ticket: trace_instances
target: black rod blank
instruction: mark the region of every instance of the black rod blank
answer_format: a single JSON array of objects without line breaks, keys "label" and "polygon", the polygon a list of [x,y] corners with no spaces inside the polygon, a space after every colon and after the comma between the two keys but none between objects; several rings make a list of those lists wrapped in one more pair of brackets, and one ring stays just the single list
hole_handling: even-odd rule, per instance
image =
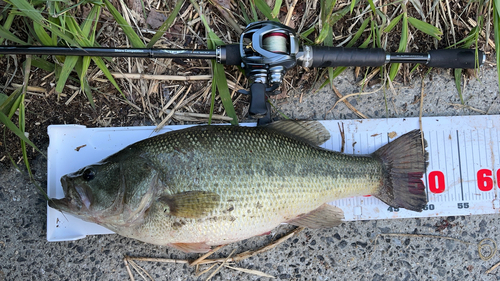
[{"label": "black rod blank", "polygon": [[115,48],[93,47],[86,47],[82,48],[76,47],[62,47],[40,46],[0,46],[0,54],[40,55],[82,56],[115,57],[136,57],[159,58],[171,58],[194,59],[216,59],[216,50],[200,50],[178,49],[166,49],[144,48]]}]

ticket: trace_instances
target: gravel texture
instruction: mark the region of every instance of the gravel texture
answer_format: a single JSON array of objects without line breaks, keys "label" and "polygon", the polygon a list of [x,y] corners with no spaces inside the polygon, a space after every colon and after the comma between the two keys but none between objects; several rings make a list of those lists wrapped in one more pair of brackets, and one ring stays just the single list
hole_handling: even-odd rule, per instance
[{"label": "gravel texture", "polygon": [[[483,261],[478,254],[477,243],[486,237],[500,243],[500,217],[496,215],[347,222],[332,229],[306,230],[272,250],[239,262],[235,266],[264,272],[280,279],[295,280],[500,280],[500,269],[488,274],[484,273],[500,260],[500,255],[496,254],[491,260]],[[123,260],[125,255],[185,259],[194,259],[199,255],[187,255],[167,247],[151,245],[116,235],[91,236],[77,241],[46,242],[46,203],[35,186],[16,170],[0,166],[0,267],[0,280],[129,280]],[[407,86],[394,85],[396,93],[386,89],[387,111],[383,92],[349,98],[350,102],[361,112],[371,118],[419,116],[421,84],[419,79],[414,78],[415,83]],[[277,101],[279,109],[291,117],[301,119],[352,119],[357,117],[341,103],[331,113],[326,113],[338,99],[332,91],[326,89],[314,94],[304,94],[302,104],[297,96]],[[469,108],[457,108],[451,104],[461,104],[450,74],[444,71],[425,80],[423,116],[441,116],[482,114]],[[469,80],[463,95],[467,105],[490,114],[500,114],[500,102],[496,72],[492,69],[484,69],[480,80]],[[208,274],[195,278],[195,269],[187,265],[155,262],[138,262],[157,280],[206,280]],[[253,238],[224,248],[215,256],[226,257],[234,249],[240,252],[257,248],[271,241],[272,235]],[[212,280],[266,280],[268,279],[222,267]],[[358,92],[360,87],[354,86],[352,70],[335,80],[335,85],[343,95]],[[46,187],[46,160],[40,156],[32,165],[38,185]],[[279,236],[291,228],[283,225],[273,234]],[[437,235],[454,239],[438,238],[424,235]],[[385,235],[391,233],[400,233],[412,235]],[[379,84],[365,91],[377,89]],[[135,273],[136,280],[142,280],[140,276]]]}]

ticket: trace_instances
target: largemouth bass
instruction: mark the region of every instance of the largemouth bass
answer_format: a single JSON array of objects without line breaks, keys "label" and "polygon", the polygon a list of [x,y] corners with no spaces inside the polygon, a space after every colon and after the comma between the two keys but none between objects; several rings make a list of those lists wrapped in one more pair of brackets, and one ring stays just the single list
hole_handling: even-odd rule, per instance
[{"label": "largemouth bass", "polygon": [[319,122],[293,121],[279,121],[263,127],[213,126],[197,126],[170,132],[137,142],[93,165],[85,167],[74,173],[63,176],[61,180],[65,198],[49,200],[49,206],[101,225],[121,235],[154,244],[169,245],[186,252],[206,252],[214,245],[226,244],[269,232],[282,222],[312,228],[332,227],[340,224],[343,217],[343,210],[325,203],[342,198],[371,194],[391,206],[420,212],[427,202],[424,184],[421,179],[427,167],[427,154],[422,146],[420,131],[412,131],[387,144],[370,155],[347,155],[318,147],[331,136]]}]

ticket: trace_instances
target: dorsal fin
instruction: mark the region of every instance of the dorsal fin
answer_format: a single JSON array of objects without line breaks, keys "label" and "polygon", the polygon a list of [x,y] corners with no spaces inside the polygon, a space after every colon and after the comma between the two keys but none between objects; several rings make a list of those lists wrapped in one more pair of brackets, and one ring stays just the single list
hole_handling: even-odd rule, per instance
[{"label": "dorsal fin", "polygon": [[320,146],[330,138],[330,133],[326,129],[320,122],[316,121],[306,121],[284,120],[280,120],[272,123],[266,126],[266,127],[284,134],[301,140],[313,145]]}]

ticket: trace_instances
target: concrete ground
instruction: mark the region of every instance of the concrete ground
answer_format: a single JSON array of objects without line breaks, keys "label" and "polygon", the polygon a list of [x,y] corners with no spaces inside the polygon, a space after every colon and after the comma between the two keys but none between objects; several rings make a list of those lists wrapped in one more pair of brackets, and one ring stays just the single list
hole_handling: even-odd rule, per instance
[{"label": "concrete ground", "polygon": [[[496,215],[479,216],[460,216],[454,217],[347,222],[332,229],[306,230],[269,251],[237,263],[233,266],[261,271],[280,279],[301,280],[500,280],[500,268],[487,275],[487,270],[500,261],[500,255],[496,254],[489,261],[483,261],[478,254],[478,242],[487,237],[500,243],[500,217]],[[123,260],[125,255],[180,259],[195,259],[198,255],[187,255],[171,248],[146,244],[116,235],[91,236],[77,241],[46,242],[46,203],[33,185],[20,172],[0,166],[0,280],[129,280]],[[495,69],[483,69],[480,81],[472,80],[468,82],[463,95],[467,105],[475,109],[457,107],[452,104],[461,104],[452,77],[446,70],[425,80],[423,116],[489,114],[500,114],[500,100]],[[386,90],[387,110],[382,92],[350,98],[350,102],[361,112],[371,118],[418,116],[421,84],[417,78],[414,84],[407,86],[395,84],[395,93]],[[357,117],[342,104],[329,113],[328,111],[338,99],[331,90],[322,90],[315,94],[304,94],[300,103],[299,96],[277,101],[281,110],[290,117],[301,119],[352,119]],[[208,274],[195,278],[195,268],[182,264],[151,262],[138,262],[157,280],[206,280]],[[254,238],[227,246],[214,256],[225,257],[235,248],[237,253],[257,248],[271,241],[273,237],[269,235]],[[265,278],[222,267],[212,280],[268,280]],[[354,86],[353,70],[335,79],[335,85],[343,95],[358,92],[360,87]],[[40,157],[33,164],[33,171],[39,185],[46,187],[46,160]],[[287,230],[282,226],[275,234],[280,235]],[[390,233],[412,234],[395,236],[383,235]],[[429,235],[437,235],[453,239],[437,238]],[[136,280],[143,280],[138,274],[134,273]],[[370,91],[381,86],[376,84]]]}]

